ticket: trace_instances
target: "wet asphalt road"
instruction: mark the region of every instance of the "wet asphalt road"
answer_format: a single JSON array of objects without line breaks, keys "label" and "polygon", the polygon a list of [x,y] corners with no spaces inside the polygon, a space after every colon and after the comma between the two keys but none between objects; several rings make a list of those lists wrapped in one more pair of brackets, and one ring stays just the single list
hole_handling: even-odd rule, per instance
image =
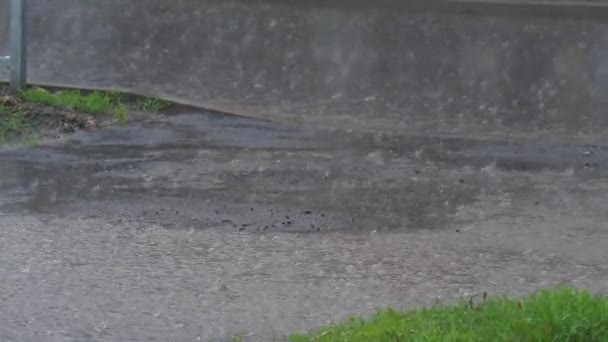
[{"label": "wet asphalt road", "polygon": [[77,135],[31,148],[4,148],[0,154],[0,341],[184,341],[218,339],[239,335],[247,340],[264,341],[358,313],[365,314],[380,306],[406,307],[432,303],[438,298],[449,301],[478,292],[524,294],[538,288],[566,283],[602,292],[608,290],[608,228],[605,205],[608,201],[608,149],[601,146],[555,142],[548,144],[454,137],[424,136],[317,129],[209,113],[182,114]]}]

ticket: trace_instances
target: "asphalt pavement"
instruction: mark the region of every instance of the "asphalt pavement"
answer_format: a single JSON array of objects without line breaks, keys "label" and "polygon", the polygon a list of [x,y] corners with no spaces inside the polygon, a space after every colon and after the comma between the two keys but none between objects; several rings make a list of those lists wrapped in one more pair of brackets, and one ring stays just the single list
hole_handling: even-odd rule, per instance
[{"label": "asphalt pavement", "polygon": [[608,211],[608,147],[556,139],[550,142],[459,136],[428,135],[332,129],[279,123],[201,111],[154,117],[123,127],[107,127],[94,132],[81,132],[61,140],[41,142],[37,147],[3,147],[0,158],[0,341],[216,341],[242,335],[245,341],[267,341],[356,314],[369,314],[381,306],[404,308],[453,302],[477,293],[522,295],[544,287],[567,284],[600,292],[608,291]]}]

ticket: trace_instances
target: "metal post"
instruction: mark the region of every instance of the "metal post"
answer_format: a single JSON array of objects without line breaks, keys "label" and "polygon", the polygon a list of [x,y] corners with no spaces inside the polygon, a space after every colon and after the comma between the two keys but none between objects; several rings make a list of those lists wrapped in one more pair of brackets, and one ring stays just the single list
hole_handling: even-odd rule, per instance
[{"label": "metal post", "polygon": [[27,23],[27,0],[11,0],[10,33],[10,58],[9,62],[10,68],[10,81],[11,89],[17,91],[22,89],[26,86],[27,72],[26,66],[27,56],[27,35],[26,31]]}]

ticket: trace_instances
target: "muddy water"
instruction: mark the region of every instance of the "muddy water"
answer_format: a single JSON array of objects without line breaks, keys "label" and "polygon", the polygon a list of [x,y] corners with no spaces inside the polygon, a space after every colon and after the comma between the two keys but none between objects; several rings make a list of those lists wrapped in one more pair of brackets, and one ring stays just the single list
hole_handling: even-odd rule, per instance
[{"label": "muddy water", "polygon": [[602,146],[478,140],[453,137],[416,136],[318,129],[209,113],[188,113],[141,122],[127,127],[111,127],[30,148],[5,148],[0,154],[0,260],[0,304],[0,340],[171,340],[182,341],[216,339],[242,334],[246,340],[263,341],[297,330],[308,329],[355,312],[366,314],[378,306],[405,306],[430,303],[438,297],[450,300],[478,291],[521,294],[540,287],[566,283],[598,290],[608,290],[605,245],[608,241],[604,203],[608,203],[608,150]]}]

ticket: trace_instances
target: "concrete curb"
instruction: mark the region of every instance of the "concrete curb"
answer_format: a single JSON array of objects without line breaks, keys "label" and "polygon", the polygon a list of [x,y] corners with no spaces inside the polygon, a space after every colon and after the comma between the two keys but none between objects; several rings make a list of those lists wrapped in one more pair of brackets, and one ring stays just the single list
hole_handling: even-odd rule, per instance
[{"label": "concrete curb", "polygon": [[346,10],[364,9],[375,10],[403,10],[411,13],[454,14],[472,14],[494,16],[512,16],[564,18],[576,18],[596,20],[608,20],[608,1],[536,0],[412,0],[406,1],[384,0],[334,0],[330,1],[322,0],[236,0],[237,3],[241,2],[249,4],[280,6],[295,8],[303,8],[313,10],[325,9]]}]

